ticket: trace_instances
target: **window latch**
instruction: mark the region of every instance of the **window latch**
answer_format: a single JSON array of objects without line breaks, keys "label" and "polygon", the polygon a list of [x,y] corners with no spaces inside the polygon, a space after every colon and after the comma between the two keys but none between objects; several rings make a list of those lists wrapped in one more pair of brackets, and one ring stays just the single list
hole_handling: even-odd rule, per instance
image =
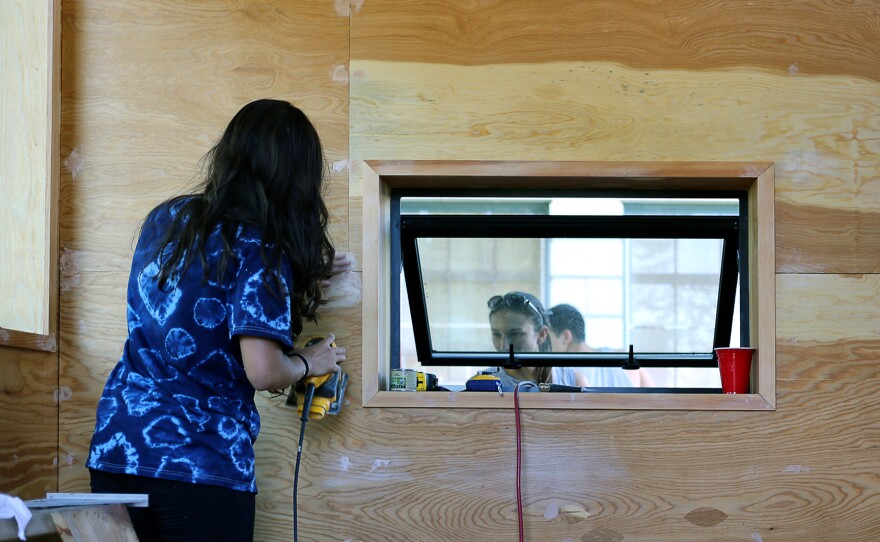
[{"label": "window latch", "polygon": [[631,343],[629,346],[629,353],[628,357],[624,362],[621,369],[628,370],[636,370],[640,369],[639,363],[635,360],[634,355],[633,346]]},{"label": "window latch", "polygon": [[514,347],[511,342],[509,345],[509,357],[507,361],[503,365],[504,368],[509,369],[518,369],[522,368],[522,364],[517,360],[515,359],[514,352]]}]

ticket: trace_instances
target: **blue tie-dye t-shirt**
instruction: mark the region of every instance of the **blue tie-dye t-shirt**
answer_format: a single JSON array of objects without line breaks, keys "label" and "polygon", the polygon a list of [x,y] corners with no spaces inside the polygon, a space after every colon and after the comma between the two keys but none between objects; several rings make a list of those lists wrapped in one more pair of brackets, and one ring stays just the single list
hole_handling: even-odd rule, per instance
[{"label": "blue tie-dye t-shirt", "polygon": [[[279,297],[264,280],[260,232],[250,226],[240,226],[231,247],[236,257],[230,260],[221,285],[216,280],[216,267],[210,267],[207,282],[203,279],[203,266],[197,256],[183,277],[170,280],[164,291],[158,289],[155,249],[176,210],[164,204],[153,211],[145,223],[134,255],[128,289],[128,335],[121,358],[111,373],[99,402],[87,467],[103,471],[221,486],[256,493],[253,444],[261,426],[254,400],[255,391],[246,377],[236,336],[257,336],[278,340],[284,349],[293,348],[290,324],[290,299],[286,289],[293,285],[289,267],[281,270],[285,290]],[[209,237],[205,248],[209,266],[216,266],[222,243],[218,227]]]}]

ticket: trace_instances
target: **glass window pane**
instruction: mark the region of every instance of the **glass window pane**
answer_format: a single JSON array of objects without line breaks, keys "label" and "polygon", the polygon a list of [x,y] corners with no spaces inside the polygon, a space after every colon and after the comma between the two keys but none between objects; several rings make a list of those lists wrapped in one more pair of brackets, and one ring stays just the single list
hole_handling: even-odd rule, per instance
[{"label": "glass window pane", "polygon": [[[587,239],[421,238],[417,240],[432,345],[435,351],[494,352],[489,329],[487,302],[491,297],[513,291],[524,291],[535,295],[547,310],[560,303],[575,305],[588,322],[586,334],[597,347],[622,349],[632,343],[637,352],[712,352],[720,268],[720,241],[714,240],[709,244],[700,239],[675,239],[657,243],[642,239]],[[637,256],[651,253],[657,268],[640,266]],[[672,262],[687,264],[687,273],[668,269]],[[541,258],[546,245],[558,251],[555,257]],[[629,246],[628,265],[624,266],[623,249]],[[680,253],[699,254],[699,258],[681,257]],[[706,269],[706,273],[695,273],[698,267]]]},{"label": "glass window pane", "polygon": [[722,254],[722,241],[714,239],[689,239],[677,241],[678,246],[676,252],[676,269],[679,274],[717,274]]},{"label": "glass window pane", "polygon": [[675,239],[634,239],[629,241],[629,256],[630,266],[633,273],[671,273],[675,271]]},{"label": "glass window pane", "polygon": [[614,278],[612,279],[592,278],[587,280],[587,292],[585,309],[585,313],[589,315],[595,314],[616,315],[623,315],[624,309],[624,301],[623,280]]},{"label": "glass window pane", "polygon": [[622,351],[626,350],[625,345],[623,325],[622,320],[618,318],[600,317],[585,317],[586,331],[586,343],[591,347],[598,350],[605,349],[613,351]]},{"label": "glass window pane", "polygon": [[[519,290],[533,294],[546,311],[561,303],[573,305],[584,316],[586,343],[597,354],[627,352],[631,344],[636,353],[688,354],[711,353],[714,339],[723,243],[721,239],[691,239],[694,230],[704,235],[706,229],[692,229],[678,238],[668,232],[669,219],[658,222],[651,215],[674,216],[739,215],[738,200],[635,199],[550,197],[546,198],[401,198],[401,219],[422,228],[412,217],[426,215],[462,215],[435,220],[429,229],[416,230],[416,247],[422,289],[413,295],[423,295],[432,352],[466,356],[470,353],[497,353],[487,303],[491,297]],[[409,313],[408,292],[402,285],[400,313],[400,366],[435,373],[443,383],[462,384],[489,363],[446,367],[421,365],[416,354],[414,331],[423,329],[421,314],[414,321]],[[672,387],[716,387],[717,370],[650,367],[656,385]],[[578,237],[583,231],[569,227],[557,237],[553,236],[559,227],[567,228],[560,220],[536,220],[534,215],[564,215],[583,218],[576,228],[593,228],[594,237]],[[507,237],[507,230],[515,230],[522,221],[537,224],[545,238]],[[480,220],[501,219],[495,224],[511,224],[510,217],[492,215],[517,215],[510,226],[479,238],[466,237],[476,232],[483,236]],[[632,235],[634,223],[650,237],[661,223],[660,239],[615,234],[611,224]],[[718,233],[724,220],[704,219],[697,228],[709,223]],[[739,316],[734,317],[732,344],[738,342]],[[739,296],[737,288],[735,315],[739,310]]]},{"label": "glass window pane", "polygon": [[588,282],[586,278],[551,278],[549,287],[548,304],[548,308],[552,307],[558,304],[567,303],[573,305],[584,313],[588,298]]},{"label": "glass window pane", "polygon": [[592,275],[618,275],[622,274],[623,258],[623,245],[620,239],[553,239],[550,243],[550,266],[554,276],[565,275],[575,276]]}]

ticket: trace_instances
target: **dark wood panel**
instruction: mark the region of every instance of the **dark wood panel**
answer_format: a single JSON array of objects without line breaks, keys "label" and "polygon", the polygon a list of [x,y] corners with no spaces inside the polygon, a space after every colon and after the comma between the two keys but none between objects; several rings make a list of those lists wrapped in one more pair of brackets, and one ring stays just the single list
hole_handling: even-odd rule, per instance
[{"label": "dark wood panel", "polygon": [[68,398],[67,390],[58,390],[58,354],[33,351],[8,347],[0,347],[0,425],[0,493],[12,494],[23,499],[43,498],[47,492],[57,491],[58,437],[57,403]]},{"label": "dark wood panel", "polygon": [[744,2],[737,0],[683,0],[664,2],[641,0],[605,0],[599,1],[555,0],[538,5],[529,0],[424,2],[415,6],[403,0],[366,1],[352,20],[352,58],[362,60],[409,61],[470,65],[509,63],[540,63],[562,61],[593,61],[614,62],[637,68],[705,70],[750,66],[781,73],[824,74],[845,74],[880,80],[880,7],[874,2],[846,2],[831,0]]}]

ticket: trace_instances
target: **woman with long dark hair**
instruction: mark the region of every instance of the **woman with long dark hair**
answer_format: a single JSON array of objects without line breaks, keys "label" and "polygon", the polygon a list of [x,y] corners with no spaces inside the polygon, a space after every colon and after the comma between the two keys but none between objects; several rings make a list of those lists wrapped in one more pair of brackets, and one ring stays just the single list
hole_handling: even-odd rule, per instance
[{"label": "woman with long dark hair", "polygon": [[321,193],[326,170],[319,136],[306,115],[288,102],[268,99],[249,103],[235,115],[214,147],[205,155],[205,180],[195,193],[169,199],[152,210],[144,220],[133,257],[128,287],[128,334],[120,360],[110,375],[99,403],[88,461],[93,492],[149,494],[149,507],[129,509],[139,540],[252,540],[256,492],[253,445],[261,423],[254,401],[255,391],[285,389],[307,377],[336,372],[346,357],[344,348],[336,347],[333,334],[316,344],[298,350],[294,346],[306,320],[314,320],[323,299],[321,285],[328,277],[345,269],[348,260],[337,258],[327,232],[328,213]]}]

